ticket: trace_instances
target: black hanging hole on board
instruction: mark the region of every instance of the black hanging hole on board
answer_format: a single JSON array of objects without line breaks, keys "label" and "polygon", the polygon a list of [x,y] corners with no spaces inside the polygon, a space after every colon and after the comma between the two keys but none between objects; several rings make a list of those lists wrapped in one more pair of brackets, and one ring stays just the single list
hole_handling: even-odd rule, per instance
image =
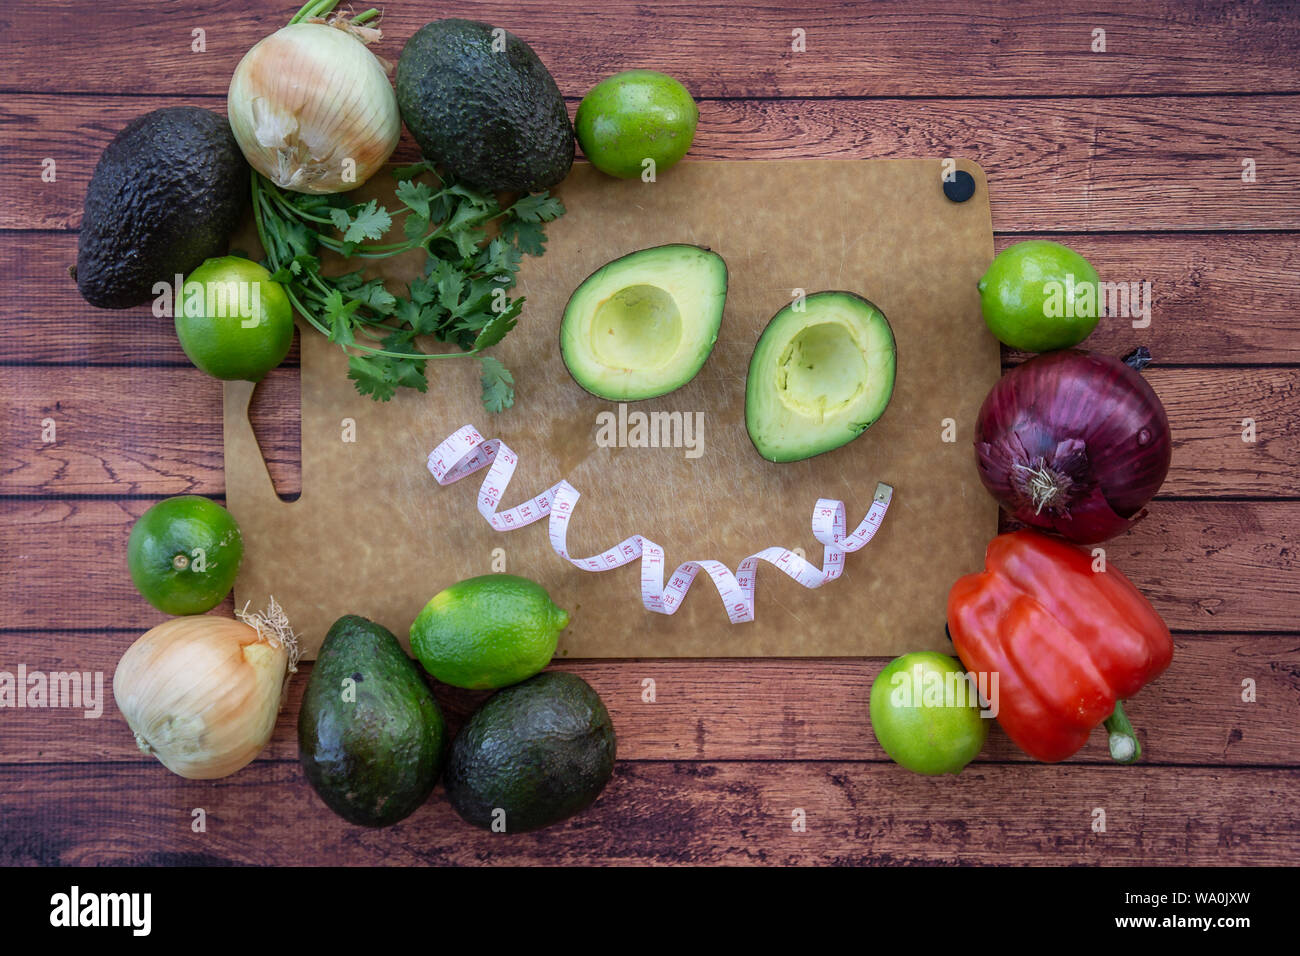
[{"label": "black hanging hole on board", "polygon": [[967,201],[975,194],[975,180],[971,174],[963,170],[957,170],[951,179],[945,177],[942,185],[945,196],[951,201],[959,203]]}]

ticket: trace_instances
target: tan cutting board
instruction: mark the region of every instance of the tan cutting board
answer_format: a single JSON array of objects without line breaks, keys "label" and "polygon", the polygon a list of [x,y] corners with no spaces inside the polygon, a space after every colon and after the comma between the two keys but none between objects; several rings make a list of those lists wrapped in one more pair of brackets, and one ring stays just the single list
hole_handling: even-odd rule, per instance
[{"label": "tan cutting board", "polygon": [[[572,615],[556,654],[575,657],[868,656],[944,647],[945,596],[955,578],[980,566],[985,543],[996,533],[996,506],[978,482],[970,442],[978,405],[999,373],[999,348],[981,320],[975,284],[994,254],[986,178],[975,164],[959,162],[978,183],[974,198],[960,205],[943,197],[940,160],[886,161],[685,162],[653,184],[609,179],[581,163],[558,190],[569,212],[549,227],[548,253],[525,261],[518,290],[527,297],[521,323],[494,352],[515,374],[517,405],[491,417],[480,406],[477,361],[447,361],[431,367],[431,390],[378,404],[354,392],[342,353],[310,329],[302,338],[302,495],[289,504],[276,497],[247,419],[248,383],[225,386],[227,502],[242,527],[247,551],[236,588],[236,602],[262,606],[271,593],[283,604],[312,658],[330,624],[343,613],[363,614],[389,627],[406,643],[409,624],[431,595],[462,578],[501,570],[534,578]],[[693,382],[669,395],[628,406],[628,411],[704,413],[698,458],[681,448],[597,447],[597,416],[618,406],[587,394],[568,377],[557,348],[561,312],[572,290],[600,264],[638,249],[674,241],[705,245],[725,257],[730,277],[725,315],[713,354]],[[544,521],[505,534],[494,531],[476,510],[476,491],[486,471],[440,488],[425,468],[428,451],[464,423],[505,441],[521,459],[503,502],[512,507],[566,477],[582,494],[569,528],[570,553],[593,555],[637,531],[665,546],[669,568],[687,559],[717,558],[733,569],[746,556],[770,545],[800,548],[820,567],[822,550],[811,534],[811,511],[819,496],[844,500],[850,529],[865,515],[878,480],[894,485],[895,499],[876,539],[848,559],[841,579],[808,591],[771,566],[759,565],[755,622],[731,626],[711,581],[701,574],[678,614],[668,618],[641,608],[638,563],[599,574],[577,569],[552,552]],[[803,462],[773,465],[757,456],[744,426],[744,386],[749,359],[760,331],[797,290],[844,289],[864,295],[886,312],[898,342],[898,378],[892,401],[881,420],[848,446]],[[415,274],[419,259],[386,266],[400,279]],[[392,188],[385,175],[372,180],[371,193]],[[355,442],[342,440],[348,419],[355,421]],[[957,440],[943,441],[948,418]]]}]

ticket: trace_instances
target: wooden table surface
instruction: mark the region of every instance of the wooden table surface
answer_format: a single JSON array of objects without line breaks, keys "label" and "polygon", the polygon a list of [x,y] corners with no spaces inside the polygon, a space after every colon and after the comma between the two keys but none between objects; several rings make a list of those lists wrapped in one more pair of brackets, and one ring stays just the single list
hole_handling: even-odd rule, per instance
[{"label": "wooden table surface", "polygon": [[[86,185],[102,147],[135,115],[184,102],[224,111],[227,80],[242,53],[293,14],[293,3],[38,0],[1,9],[0,206],[0,398],[0,671],[102,671],[108,701],[99,720],[72,709],[0,710],[0,863],[702,863],[1275,864],[1300,862],[1300,626],[1300,187],[1300,4],[1101,0],[1072,15],[1059,2],[703,4],[690,0],[515,3],[390,0],[381,50],[394,59],[406,37],[434,16],[466,16],[506,27],[533,44],[573,107],[599,78],[636,65],[677,75],[700,101],[694,159],[970,157],[987,170],[998,249],[1025,238],[1049,236],[1081,250],[1107,279],[1152,282],[1151,327],[1106,320],[1088,346],[1115,354],[1146,343],[1157,360],[1148,377],[1167,406],[1174,437],[1173,469],[1147,520],[1108,545],[1109,557],[1151,598],[1176,635],[1173,666],[1129,706],[1146,750],[1140,766],[1111,765],[1100,730],[1077,757],[1056,766],[1033,764],[996,727],[981,758],[957,778],[923,779],[890,764],[871,735],[865,701],[883,659],[565,661],[606,699],[619,735],[619,768],[597,805],[572,821],[533,835],[491,835],[459,822],[440,793],[404,823],[380,832],[351,827],[327,811],[300,775],[293,727],[307,670],[297,678],[269,749],[251,766],[222,782],[185,782],[138,753],[108,689],[118,657],[138,634],[164,619],[134,591],[123,558],[131,522],[157,499],[187,492],[223,498],[220,386],[187,363],[167,319],[88,308],[69,279]],[[256,424],[281,491],[298,487],[296,354],[258,391]],[[483,696],[437,688],[456,724]],[[642,702],[644,679],[655,680],[656,702]],[[1255,421],[1255,441],[1243,441],[1243,419]],[[193,828],[195,808],[206,811],[206,832]]]}]

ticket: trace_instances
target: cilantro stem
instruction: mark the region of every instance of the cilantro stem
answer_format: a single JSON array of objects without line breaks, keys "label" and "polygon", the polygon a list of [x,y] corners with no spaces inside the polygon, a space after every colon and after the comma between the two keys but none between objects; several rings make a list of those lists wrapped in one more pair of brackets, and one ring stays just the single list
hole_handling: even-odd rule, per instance
[{"label": "cilantro stem", "polygon": [[[261,190],[257,196],[258,203],[261,208],[263,216],[255,217],[260,221],[264,216],[275,218],[275,212],[271,200],[267,198],[266,190]],[[270,255],[272,251],[270,247],[266,247]],[[259,229],[259,238],[261,238],[261,233]],[[255,178],[258,174],[254,173]]]},{"label": "cilantro stem", "polygon": [[357,249],[349,253],[345,252],[348,243],[323,235],[317,238],[319,243],[330,250],[349,257],[378,259],[391,257],[418,248],[422,243],[418,240],[407,242],[382,245],[372,244],[367,244],[364,251]]},{"label": "cilantro stem", "polygon": [[282,214],[289,216],[308,220],[325,225],[332,225],[332,221],[327,217],[317,216],[304,210],[295,207],[283,196],[278,187],[274,187],[269,192],[272,200],[281,210]]},{"label": "cilantro stem", "polygon": [[374,355],[421,361],[430,360],[456,358],[467,358],[476,356],[485,351],[481,349],[455,352],[426,353],[422,352],[400,352],[380,349],[362,345],[353,345],[352,347]]},{"label": "cilantro stem", "polygon": [[327,328],[316,319],[312,310],[306,308],[299,300],[295,293],[292,285],[286,284],[285,289],[287,295],[294,307],[311,325],[328,338],[331,334],[329,329]]},{"label": "cilantro stem", "polygon": [[261,177],[255,170],[250,177],[250,191],[255,212],[254,219],[256,229],[261,245],[269,258],[273,255],[272,247],[268,241],[263,224],[263,217],[255,213],[261,202],[259,183]]}]

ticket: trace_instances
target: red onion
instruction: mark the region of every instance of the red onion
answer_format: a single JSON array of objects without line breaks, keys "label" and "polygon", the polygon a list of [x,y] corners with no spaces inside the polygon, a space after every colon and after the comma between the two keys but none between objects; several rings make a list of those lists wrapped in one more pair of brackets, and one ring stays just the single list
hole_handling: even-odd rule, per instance
[{"label": "red onion", "polygon": [[1142,510],[1162,485],[1171,461],[1171,438],[1166,411],[1150,386],[1137,371],[1149,361],[1149,353],[1141,348],[1125,361],[1078,350],[1055,351],[1036,356],[1008,372],[993,387],[981,407],[976,426],[975,446],[978,467],[985,487],[1016,519],[1032,527],[1053,531],[1078,544],[1099,543],[1127,529],[1146,512]]}]

